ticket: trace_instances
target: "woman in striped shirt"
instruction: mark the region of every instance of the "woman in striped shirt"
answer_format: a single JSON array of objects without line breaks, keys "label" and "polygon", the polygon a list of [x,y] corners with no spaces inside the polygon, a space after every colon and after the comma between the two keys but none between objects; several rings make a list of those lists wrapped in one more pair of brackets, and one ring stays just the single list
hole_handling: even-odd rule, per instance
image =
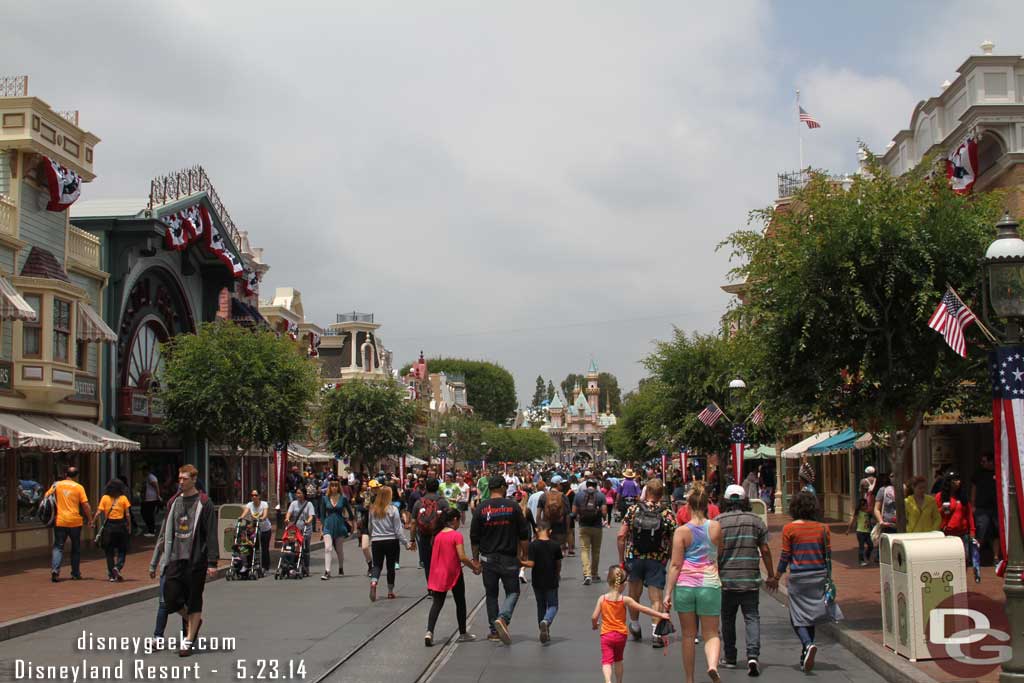
[{"label": "woman in striped shirt", "polygon": [[782,531],[782,549],[777,572],[780,577],[788,568],[790,572],[788,583],[789,603],[791,623],[801,642],[800,668],[807,673],[813,669],[817,647],[815,643],[815,623],[827,617],[827,606],[824,594],[827,575],[826,555],[830,550],[830,534],[827,526],[817,521],[818,505],[816,496],[808,492],[800,492],[791,499],[789,512],[794,521],[785,525]]}]

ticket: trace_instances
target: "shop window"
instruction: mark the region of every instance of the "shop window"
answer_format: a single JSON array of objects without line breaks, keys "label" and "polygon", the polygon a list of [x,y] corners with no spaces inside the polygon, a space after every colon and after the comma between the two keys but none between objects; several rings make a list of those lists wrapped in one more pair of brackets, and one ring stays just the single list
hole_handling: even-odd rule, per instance
[{"label": "shop window", "polygon": [[52,481],[46,481],[45,468],[45,456],[39,453],[23,453],[18,455],[17,460],[16,482],[17,486],[17,505],[16,520],[18,525],[26,525],[39,524],[35,513],[43,495]]},{"label": "shop window", "polygon": [[41,296],[37,294],[26,294],[23,298],[37,313],[35,321],[26,321],[22,323],[23,337],[23,356],[27,358],[37,358],[41,357],[41,341],[42,337],[41,322],[42,315]]},{"label": "shop window", "polygon": [[54,362],[69,363],[69,355],[71,320],[71,303],[54,297],[53,314],[53,358]]}]

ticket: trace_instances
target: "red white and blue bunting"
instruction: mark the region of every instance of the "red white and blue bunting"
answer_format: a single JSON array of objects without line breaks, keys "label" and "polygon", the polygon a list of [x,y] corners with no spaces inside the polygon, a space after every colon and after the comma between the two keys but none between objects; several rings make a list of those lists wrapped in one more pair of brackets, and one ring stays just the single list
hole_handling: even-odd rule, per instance
[{"label": "red white and blue bunting", "polygon": [[286,321],[287,325],[287,334],[289,338],[293,341],[297,341],[299,333],[299,325],[290,321]]},{"label": "red white and blue bunting", "polygon": [[319,357],[319,349],[321,341],[320,335],[310,330],[309,334],[310,346],[308,356],[314,358]]},{"label": "red white and blue bunting", "polygon": [[970,194],[978,173],[978,148],[977,141],[971,137],[967,137],[950,153],[946,160],[947,174],[951,189],[958,194]]},{"label": "red white and blue bunting", "polygon": [[202,203],[196,203],[174,213],[161,216],[159,220],[166,226],[165,245],[168,250],[183,251],[194,242],[199,242],[231,271],[234,277],[242,280],[245,293],[249,296],[254,296],[258,293],[259,281],[259,273],[244,265],[241,259],[229,248],[217,226],[212,219],[208,210]]},{"label": "red white and blue bunting", "polygon": [[44,156],[42,165],[46,176],[50,199],[46,207],[48,211],[60,212],[64,211],[80,197],[81,191],[81,178],[72,170],[61,166],[48,157]]}]

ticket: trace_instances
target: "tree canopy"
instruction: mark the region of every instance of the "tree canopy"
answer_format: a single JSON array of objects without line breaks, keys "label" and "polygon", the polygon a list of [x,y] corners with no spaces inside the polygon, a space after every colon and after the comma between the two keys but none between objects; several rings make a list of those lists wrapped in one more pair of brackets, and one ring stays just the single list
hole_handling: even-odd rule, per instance
[{"label": "tree canopy", "polygon": [[532,407],[539,407],[547,398],[547,389],[543,377],[538,375],[536,379],[536,383],[535,390],[531,404]]},{"label": "tree canopy", "polygon": [[[753,360],[762,390],[780,404],[789,404],[791,416],[807,415],[829,423],[870,431],[888,444],[897,486],[903,481],[904,459],[927,412],[970,410],[982,403],[986,385],[983,356],[973,344],[969,359],[962,361],[926,323],[949,282],[958,289],[967,303],[975,302],[981,274],[979,259],[994,236],[1001,198],[997,194],[955,195],[941,173],[928,174],[931,164],[923,163],[920,170],[895,179],[871,157],[868,173],[856,176],[847,191],[825,176],[816,174],[785,210],[764,209],[752,217],[766,229],[734,232],[727,243],[742,262],[732,275],[748,284],[748,304],[735,313],[752,337]],[[902,496],[898,496],[901,525],[903,517]]]},{"label": "tree canopy", "polygon": [[305,421],[316,398],[319,383],[315,366],[295,342],[266,330],[252,330],[227,322],[202,323],[196,334],[177,335],[163,345],[164,369],[157,397],[162,403],[165,415],[160,429],[180,434],[186,434],[237,450],[266,449],[304,433],[306,429]]},{"label": "tree canopy", "polygon": [[489,426],[483,431],[483,436],[492,452],[492,457],[498,461],[523,462],[546,459],[555,453],[556,449],[553,440],[545,433],[535,429],[510,429],[493,426]]},{"label": "tree canopy", "polygon": [[[476,415],[491,422],[502,423],[514,414],[518,404],[516,399],[515,384],[513,377],[506,369],[496,363],[452,358],[427,358],[428,373],[441,372],[463,374],[465,378],[468,403],[472,406]],[[410,366],[406,365],[399,373],[404,376],[408,371]]]},{"label": "tree canopy", "polygon": [[408,400],[406,391],[394,381],[368,382],[353,380],[343,384],[338,388],[325,391],[319,416],[320,428],[331,451],[351,458],[351,468],[356,471],[380,458],[405,451],[416,415],[416,403]]}]

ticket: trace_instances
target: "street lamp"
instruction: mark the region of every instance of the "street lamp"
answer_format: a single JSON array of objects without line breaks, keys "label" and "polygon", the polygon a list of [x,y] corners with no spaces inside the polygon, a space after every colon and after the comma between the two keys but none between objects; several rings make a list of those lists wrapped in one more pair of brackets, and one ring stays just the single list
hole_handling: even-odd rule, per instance
[{"label": "street lamp", "polygon": [[[743,444],[742,440],[737,447],[737,438],[745,439],[745,427],[741,424],[734,422],[734,426],[731,431],[730,438],[730,454],[733,460],[732,473],[735,483],[740,484],[742,480],[743,454]],[[746,384],[743,379],[737,377],[730,381],[728,386],[729,390],[729,399],[728,403],[730,410],[734,412],[734,417],[737,402],[735,397],[747,388]]]},{"label": "street lamp", "polygon": [[486,441],[482,441],[480,445],[481,459],[481,474],[486,470],[486,461],[488,453],[487,447],[488,445]]},{"label": "street lamp", "polygon": [[441,432],[438,437],[439,443],[440,474],[442,479],[447,469],[447,460],[448,434],[444,432]]},{"label": "street lamp", "polygon": [[[1021,320],[1024,316],[1024,243],[1019,234],[1017,224],[1007,212],[997,226],[997,237],[987,249],[982,262],[984,276],[982,316],[998,340],[1000,348],[1018,345],[1023,342]],[[1000,683],[1024,682],[1024,645],[1021,635],[1024,630],[1024,581],[1021,576],[1024,569],[1024,551],[1016,502],[1018,494],[1013,477],[1008,477],[1007,485],[1009,501],[1005,511],[1008,536],[1004,585],[1007,615],[1010,624],[1011,640],[1011,659],[1002,664]],[[990,323],[990,315],[1003,323],[1002,331]]]}]

